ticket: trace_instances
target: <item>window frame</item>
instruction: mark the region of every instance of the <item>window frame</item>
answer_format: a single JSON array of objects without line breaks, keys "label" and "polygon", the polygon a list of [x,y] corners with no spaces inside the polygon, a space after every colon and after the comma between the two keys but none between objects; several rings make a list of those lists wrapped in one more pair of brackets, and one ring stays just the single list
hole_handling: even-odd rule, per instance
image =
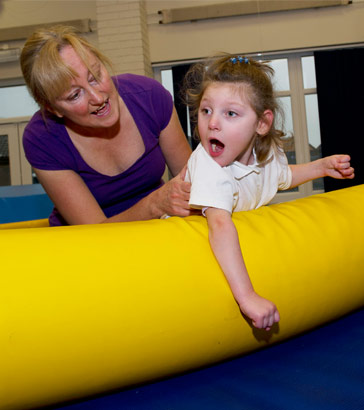
[{"label": "window frame", "polygon": [[[296,156],[296,163],[305,163],[310,161],[310,153],[306,112],[305,96],[311,94],[317,94],[316,88],[304,89],[302,61],[302,57],[313,56],[314,54],[313,50],[309,50],[297,51],[291,52],[258,53],[250,54],[245,54],[249,57],[265,60],[287,59],[289,76],[290,90],[280,91],[276,92],[276,97],[289,97],[291,101],[292,117],[293,133]],[[315,194],[324,192],[324,190],[314,190],[312,180],[307,183],[300,185],[296,191],[279,191],[271,203],[275,203],[288,201]],[[200,61],[203,59],[197,59],[186,61],[170,62],[152,65],[155,79],[162,83],[162,78],[161,71],[170,69],[174,66],[182,64],[192,64]]]}]

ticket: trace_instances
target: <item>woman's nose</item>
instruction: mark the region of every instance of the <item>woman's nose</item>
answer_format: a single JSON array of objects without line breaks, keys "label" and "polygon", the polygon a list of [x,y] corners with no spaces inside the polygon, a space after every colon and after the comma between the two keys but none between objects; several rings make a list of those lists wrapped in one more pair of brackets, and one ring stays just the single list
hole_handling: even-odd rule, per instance
[{"label": "woman's nose", "polygon": [[99,104],[104,102],[104,98],[103,94],[94,87],[89,87],[88,94],[89,92],[90,102],[95,104]]}]

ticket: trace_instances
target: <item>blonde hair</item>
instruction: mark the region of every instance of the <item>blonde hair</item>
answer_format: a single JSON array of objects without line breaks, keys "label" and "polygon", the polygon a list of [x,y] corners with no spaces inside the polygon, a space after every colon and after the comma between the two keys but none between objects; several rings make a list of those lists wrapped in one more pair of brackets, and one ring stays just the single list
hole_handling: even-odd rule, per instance
[{"label": "blonde hair", "polygon": [[90,52],[103,64],[111,67],[111,61],[85,39],[79,35],[73,27],[59,25],[49,28],[41,28],[35,31],[27,40],[22,50],[20,58],[21,69],[27,86],[33,97],[43,111],[48,107],[51,107],[55,100],[65,92],[70,86],[71,80],[77,76],[77,73],[61,59],[60,54],[61,50],[66,46],[72,47],[95,78],[98,79],[98,73],[94,72],[90,66],[88,52]]},{"label": "blonde hair", "polygon": [[267,110],[273,111],[274,119],[272,125],[269,131],[266,135],[258,135],[255,142],[255,150],[258,162],[265,162],[272,146],[277,147],[282,145],[282,137],[285,135],[283,131],[276,129],[277,115],[279,112],[283,120],[283,113],[274,95],[272,80],[274,74],[274,70],[267,63],[254,61],[253,59],[235,55],[227,54],[213,57],[207,60],[203,63],[198,63],[191,67],[187,73],[184,80],[183,94],[190,109],[191,117],[194,124],[194,133],[199,138],[197,124],[198,112],[201,100],[206,89],[211,83],[222,82],[236,85],[246,96],[256,114],[259,119],[263,118],[263,113]]}]

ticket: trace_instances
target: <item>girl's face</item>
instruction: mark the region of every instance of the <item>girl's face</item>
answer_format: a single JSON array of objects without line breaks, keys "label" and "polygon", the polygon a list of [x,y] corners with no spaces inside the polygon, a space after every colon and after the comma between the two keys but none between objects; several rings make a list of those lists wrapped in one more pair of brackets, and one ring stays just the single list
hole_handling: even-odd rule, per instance
[{"label": "girl's face", "polygon": [[273,113],[269,110],[265,111],[262,119],[258,119],[256,114],[246,97],[246,93],[242,88],[230,83],[224,83],[216,82],[210,84],[206,89],[200,104],[198,116],[198,129],[202,145],[212,158],[221,166],[228,166],[236,160],[246,165],[251,163],[253,157],[252,152],[255,140],[257,134],[264,135],[268,132],[273,120]]},{"label": "girl's face", "polygon": [[77,77],[72,79],[70,88],[62,95],[58,98],[51,108],[52,112],[58,116],[65,118],[66,124],[73,123],[79,126],[89,128],[105,128],[113,126],[120,119],[119,100],[118,94],[110,76],[105,67],[92,53],[89,53],[89,62],[94,71],[100,75],[98,81],[89,71],[78,55],[71,46],[66,46],[61,50],[60,55],[66,65],[70,66],[77,73]]}]

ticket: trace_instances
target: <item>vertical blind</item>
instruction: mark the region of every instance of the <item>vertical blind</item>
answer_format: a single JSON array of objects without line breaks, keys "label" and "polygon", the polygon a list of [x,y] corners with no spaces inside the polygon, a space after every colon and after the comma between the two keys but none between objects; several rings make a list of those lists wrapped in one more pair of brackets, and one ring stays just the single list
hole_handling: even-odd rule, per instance
[{"label": "vertical blind", "polygon": [[316,73],[317,89],[321,135],[322,151],[323,156],[341,153],[346,153],[350,155],[356,174],[354,179],[342,181],[331,178],[325,178],[325,192],[364,183],[364,168],[363,164],[364,146],[364,57],[364,48],[350,48],[337,50],[319,51],[314,53]]}]

